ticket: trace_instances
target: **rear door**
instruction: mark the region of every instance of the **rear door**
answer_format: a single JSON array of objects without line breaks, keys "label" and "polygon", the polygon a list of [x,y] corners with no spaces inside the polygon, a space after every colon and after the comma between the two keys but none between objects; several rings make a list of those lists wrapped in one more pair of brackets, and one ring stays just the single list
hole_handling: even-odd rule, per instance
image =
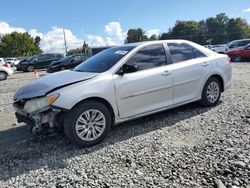
[{"label": "rear door", "polygon": [[138,71],[131,73],[126,73],[122,75],[115,74],[113,77],[116,91],[116,95],[120,118],[126,118],[141,114],[150,112],[154,110],[169,106],[173,104],[173,77],[169,69],[168,65],[166,58],[164,46],[161,44],[157,44],[155,45],[147,46],[138,51],[135,55],[128,60],[126,64],[133,64],[138,66]]},{"label": "rear door", "polygon": [[209,72],[209,66],[208,58],[201,52],[190,45],[185,43],[168,43],[169,50],[171,55],[172,61],[173,62],[172,67],[173,80],[174,80],[173,92],[174,104],[176,105],[193,100],[193,99],[197,98],[203,86],[204,81]]},{"label": "rear door", "polygon": [[35,64],[36,68],[47,68],[52,61],[54,60],[58,60],[58,58],[56,58],[54,54],[44,54],[40,55],[37,59],[37,60]]},{"label": "rear door", "polygon": [[242,51],[242,57],[245,58],[250,59],[250,45],[246,46]]}]

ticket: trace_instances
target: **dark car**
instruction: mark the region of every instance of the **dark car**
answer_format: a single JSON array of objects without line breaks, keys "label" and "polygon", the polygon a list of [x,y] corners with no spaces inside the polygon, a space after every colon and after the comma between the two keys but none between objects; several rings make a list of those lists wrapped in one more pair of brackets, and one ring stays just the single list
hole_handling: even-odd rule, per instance
[{"label": "dark car", "polygon": [[36,69],[40,69],[47,68],[52,61],[56,61],[62,59],[64,56],[61,54],[40,54],[42,55],[33,56],[29,58],[26,59],[18,64],[17,69],[18,70],[30,72],[32,72]]},{"label": "dark car", "polygon": [[228,55],[232,60],[233,61],[237,62],[241,62],[243,60],[250,60],[250,44],[249,44],[242,49],[234,50],[227,53]]},{"label": "dark car", "polygon": [[19,64],[16,65],[16,69],[17,71],[21,71],[21,66],[22,64],[26,64],[26,62],[30,61],[36,57],[37,56],[29,56],[31,57],[27,57],[21,60],[20,60]]},{"label": "dark car", "polygon": [[47,72],[50,73],[51,73],[64,70],[67,69],[71,69],[75,67],[87,59],[87,56],[83,54],[74,54],[76,55],[67,56],[63,58],[60,60],[51,62],[48,68],[47,67]]}]

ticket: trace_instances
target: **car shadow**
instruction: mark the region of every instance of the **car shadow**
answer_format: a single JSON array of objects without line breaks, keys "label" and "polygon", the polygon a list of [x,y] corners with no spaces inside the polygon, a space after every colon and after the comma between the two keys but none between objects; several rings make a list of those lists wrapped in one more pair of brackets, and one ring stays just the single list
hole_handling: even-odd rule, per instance
[{"label": "car shadow", "polygon": [[[13,147],[13,142],[8,139],[11,144],[8,144],[8,141],[3,142],[2,139],[7,135],[11,136],[24,133],[25,126],[14,128],[10,130],[0,132],[0,143],[6,145],[6,147],[0,147],[0,168],[8,169],[8,173],[0,174],[0,180],[6,181],[12,177],[15,177],[28,172],[42,167],[46,165],[51,169],[57,169],[66,168],[65,160],[81,155],[86,155],[101,149],[109,146],[132,138],[144,134],[164,128],[174,126],[178,122],[204,113],[210,110],[211,108],[202,107],[195,103],[190,104],[175,108],[134,120],[123,123],[113,127],[104,141],[95,146],[87,148],[79,148],[74,146],[67,141],[62,134],[54,136],[31,136],[26,134],[25,138],[20,138],[20,140],[16,140]],[[27,163],[36,163],[29,166]],[[12,168],[7,165],[11,164]],[[50,157],[54,159],[49,160]],[[24,166],[26,168],[20,168]],[[37,162],[42,161],[44,162]]]}]

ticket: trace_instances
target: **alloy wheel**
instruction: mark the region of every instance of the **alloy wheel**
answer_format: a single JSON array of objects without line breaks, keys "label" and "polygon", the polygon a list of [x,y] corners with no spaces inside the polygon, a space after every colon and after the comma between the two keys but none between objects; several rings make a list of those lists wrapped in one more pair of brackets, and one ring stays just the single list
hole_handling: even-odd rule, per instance
[{"label": "alloy wheel", "polygon": [[210,103],[212,103],[216,102],[219,96],[220,92],[219,86],[218,83],[214,82],[212,82],[208,85],[206,93],[207,99]]},{"label": "alloy wheel", "polygon": [[104,114],[100,111],[96,109],[89,109],[81,114],[78,118],[76,122],[75,129],[77,134],[79,138],[85,141],[91,141],[95,140],[99,137],[101,136],[105,129],[106,125],[106,120]]}]

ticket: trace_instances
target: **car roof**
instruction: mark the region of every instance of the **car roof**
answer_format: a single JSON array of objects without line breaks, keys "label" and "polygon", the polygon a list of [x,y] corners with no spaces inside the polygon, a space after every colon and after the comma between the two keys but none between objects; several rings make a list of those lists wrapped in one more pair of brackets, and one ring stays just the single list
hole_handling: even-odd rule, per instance
[{"label": "car roof", "polygon": [[171,39],[169,40],[159,40],[151,41],[147,41],[132,43],[123,44],[122,46],[139,46],[147,44],[155,44],[170,43],[184,43],[182,42],[187,43],[192,43],[191,41],[180,39]]},{"label": "car roof", "polygon": [[215,54],[215,52],[205,47],[193,42],[187,40],[179,39],[173,39],[169,40],[162,40],[148,41],[132,43],[128,43],[120,46],[133,46],[137,48],[138,47],[144,47],[150,45],[156,44],[171,43],[183,43],[193,46],[195,48],[200,50],[208,56],[213,55],[211,54]]},{"label": "car roof", "polygon": [[231,43],[243,41],[248,41],[249,40],[250,42],[250,39],[241,39],[237,40],[234,40],[228,43]]}]

